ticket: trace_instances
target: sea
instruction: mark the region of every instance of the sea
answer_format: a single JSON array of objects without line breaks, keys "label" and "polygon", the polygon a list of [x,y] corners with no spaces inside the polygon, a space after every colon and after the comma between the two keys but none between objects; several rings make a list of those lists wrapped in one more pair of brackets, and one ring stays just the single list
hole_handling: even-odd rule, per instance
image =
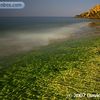
[{"label": "sea", "polygon": [[4,56],[8,56],[13,54],[17,54],[22,52],[26,52],[34,49],[38,47],[43,47],[48,45],[52,42],[58,40],[56,41],[66,39],[70,39],[75,36],[77,37],[77,36],[81,37],[80,36],[88,35],[84,33],[86,33],[89,31],[94,32],[92,31],[96,30],[90,27],[89,28],[89,23],[92,22],[96,22],[100,21],[100,20],[86,19],[82,18],[64,17],[0,17],[0,57]]}]

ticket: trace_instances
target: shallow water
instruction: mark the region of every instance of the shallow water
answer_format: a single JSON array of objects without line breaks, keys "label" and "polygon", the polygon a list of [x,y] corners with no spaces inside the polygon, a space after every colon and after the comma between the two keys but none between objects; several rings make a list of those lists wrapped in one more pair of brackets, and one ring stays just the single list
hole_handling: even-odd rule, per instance
[{"label": "shallow water", "polygon": [[51,41],[55,40],[68,39],[69,39],[73,37],[78,37],[86,35],[86,33],[90,31],[93,32],[95,29],[92,28],[87,25],[92,21],[88,19],[84,19],[68,18],[11,18],[1,18],[0,21],[0,56],[7,56],[13,54],[15,54],[31,50],[37,47],[49,45]]}]

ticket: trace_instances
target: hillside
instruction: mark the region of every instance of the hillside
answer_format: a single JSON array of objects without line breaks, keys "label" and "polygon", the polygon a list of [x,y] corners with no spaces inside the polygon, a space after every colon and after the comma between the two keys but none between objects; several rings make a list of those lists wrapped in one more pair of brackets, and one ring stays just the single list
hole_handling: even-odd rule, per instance
[{"label": "hillside", "polygon": [[96,5],[88,11],[83,13],[79,15],[76,15],[76,17],[83,18],[93,18],[100,19],[100,4],[98,4]]}]

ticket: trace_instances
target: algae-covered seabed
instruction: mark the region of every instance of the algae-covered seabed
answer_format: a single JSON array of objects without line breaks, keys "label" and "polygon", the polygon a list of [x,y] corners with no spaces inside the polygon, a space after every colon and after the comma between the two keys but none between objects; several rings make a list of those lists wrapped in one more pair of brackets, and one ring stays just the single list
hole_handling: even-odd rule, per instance
[{"label": "algae-covered seabed", "polygon": [[75,39],[67,40],[65,40],[59,43],[52,44],[43,48],[36,50],[33,51],[23,55],[15,57],[9,57],[1,63],[0,61],[0,65],[1,69],[0,74],[0,100],[67,100],[99,100],[100,98],[79,97],[75,97],[75,94],[85,93],[88,94],[88,93],[93,94],[100,94],[100,34],[100,29],[96,29],[99,30],[94,33],[97,35],[92,35],[87,37]]}]

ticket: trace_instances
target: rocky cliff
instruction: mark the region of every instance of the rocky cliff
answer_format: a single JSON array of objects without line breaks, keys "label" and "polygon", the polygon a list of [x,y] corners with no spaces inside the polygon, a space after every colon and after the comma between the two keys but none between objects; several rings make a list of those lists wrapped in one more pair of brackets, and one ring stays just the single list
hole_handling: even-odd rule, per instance
[{"label": "rocky cliff", "polygon": [[76,15],[76,17],[83,18],[95,18],[100,19],[100,4],[98,4],[96,5],[88,11],[83,13],[79,15]]}]

